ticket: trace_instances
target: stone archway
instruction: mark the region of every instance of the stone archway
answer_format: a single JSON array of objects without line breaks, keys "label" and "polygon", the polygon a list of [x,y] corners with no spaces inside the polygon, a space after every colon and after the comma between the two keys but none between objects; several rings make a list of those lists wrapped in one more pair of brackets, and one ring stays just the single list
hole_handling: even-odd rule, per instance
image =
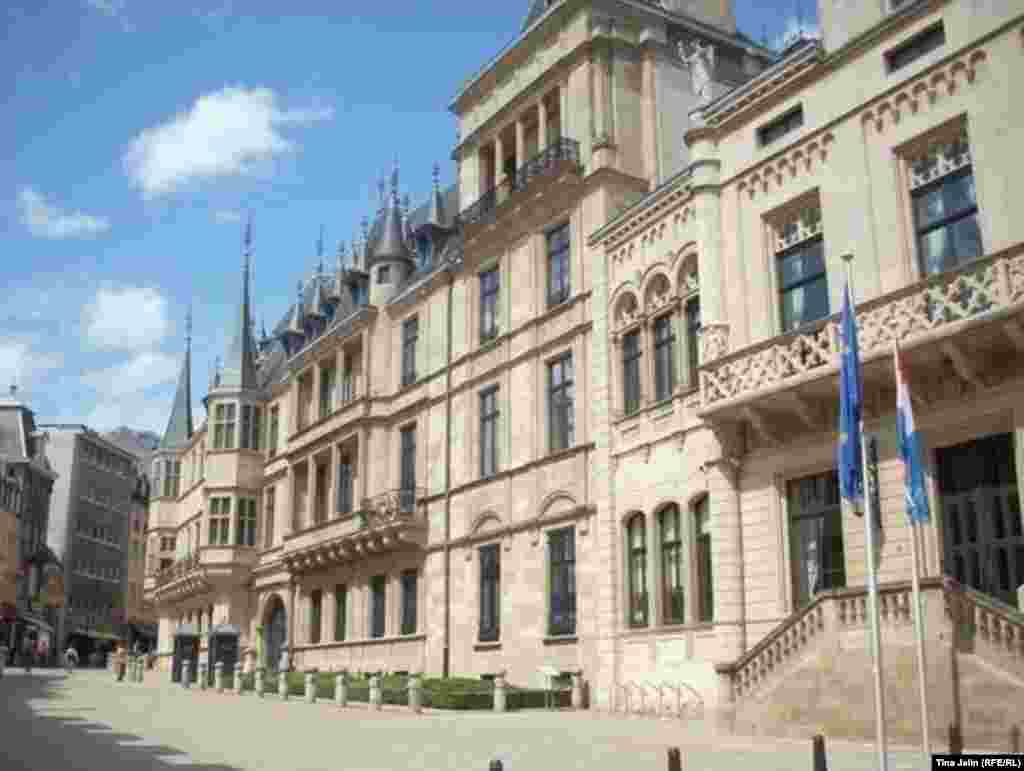
[{"label": "stone archway", "polygon": [[270,671],[277,671],[281,658],[281,653],[287,637],[287,614],[285,606],[280,596],[275,594],[268,601],[263,614],[263,635],[264,667]]}]

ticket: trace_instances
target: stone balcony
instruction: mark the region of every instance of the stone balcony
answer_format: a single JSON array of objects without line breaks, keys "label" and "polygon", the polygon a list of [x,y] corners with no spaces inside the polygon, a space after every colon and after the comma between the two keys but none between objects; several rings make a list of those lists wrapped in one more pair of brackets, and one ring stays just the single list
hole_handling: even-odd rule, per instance
[{"label": "stone balcony", "polygon": [[258,558],[258,551],[250,546],[202,546],[194,553],[178,560],[169,567],[146,576],[144,583],[144,601],[159,604],[183,599],[208,592],[218,585],[241,583],[247,579]]},{"label": "stone balcony", "polygon": [[[950,382],[985,390],[1009,375],[1024,349],[1024,243],[858,305],[856,309],[866,413],[880,414],[894,387],[892,356],[895,344],[899,343],[915,401],[925,404],[948,396]],[[711,360],[700,367],[701,406],[698,414],[714,423],[749,423],[760,438],[774,445],[794,422],[812,431],[832,428],[838,404],[839,338],[839,314],[795,332],[779,336]],[[713,341],[705,341],[705,350],[717,348]]]},{"label": "stone balcony", "polygon": [[410,548],[423,548],[426,536],[426,507],[423,502],[426,492],[424,488],[407,488],[389,491],[362,501],[358,510],[285,537],[282,558],[289,570],[296,573],[308,572],[359,559],[375,554]]}]

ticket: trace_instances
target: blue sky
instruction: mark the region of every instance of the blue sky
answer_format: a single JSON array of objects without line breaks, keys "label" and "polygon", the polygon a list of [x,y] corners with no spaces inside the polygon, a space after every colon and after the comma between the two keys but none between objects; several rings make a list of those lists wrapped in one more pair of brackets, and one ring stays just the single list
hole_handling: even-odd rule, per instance
[{"label": "blue sky", "polygon": [[[455,121],[446,108],[457,87],[516,35],[529,2],[446,0],[392,3],[215,0],[166,4],[143,0],[7,0],[0,15],[4,35],[0,53],[0,221],[4,299],[0,314],[0,389],[14,381],[41,421],[83,422],[102,430],[123,424],[163,432],[183,349],[184,319],[189,302],[194,306],[193,386],[197,424],[213,358],[223,352],[240,286],[242,216],[251,211],[254,220],[255,302],[257,316],[273,324],[293,298],[296,280],[313,270],[319,226],[325,225],[329,255],[339,239],[352,240],[362,216],[373,211],[377,180],[399,159],[403,188],[416,203],[428,194],[433,162],[441,162],[443,182],[451,182]],[[740,29],[774,44],[793,27],[799,2],[735,2]],[[804,15],[813,14],[812,0],[802,0]]]}]

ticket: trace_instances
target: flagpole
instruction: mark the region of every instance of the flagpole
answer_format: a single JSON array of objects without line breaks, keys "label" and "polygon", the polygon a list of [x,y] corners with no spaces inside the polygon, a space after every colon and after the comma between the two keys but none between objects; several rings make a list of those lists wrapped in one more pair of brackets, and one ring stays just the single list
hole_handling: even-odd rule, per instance
[{"label": "flagpole", "polygon": [[[888,771],[888,763],[885,724],[885,711],[882,675],[882,651],[881,647],[878,592],[875,559],[873,495],[867,484],[866,475],[868,467],[868,457],[862,416],[860,425],[861,441],[862,475],[864,498],[865,549],[869,606],[876,721],[876,747],[878,754],[878,771]],[[842,255],[846,270],[847,285],[851,296],[851,309],[855,317],[855,297],[852,274],[852,254]]]},{"label": "flagpole", "polygon": [[925,657],[923,619],[920,590],[919,561],[917,539],[918,533],[924,531],[911,521],[912,581],[912,597],[915,615],[915,632],[918,666],[919,693],[921,710],[922,740],[922,747],[926,761],[930,759],[931,752],[926,681],[926,661]]}]

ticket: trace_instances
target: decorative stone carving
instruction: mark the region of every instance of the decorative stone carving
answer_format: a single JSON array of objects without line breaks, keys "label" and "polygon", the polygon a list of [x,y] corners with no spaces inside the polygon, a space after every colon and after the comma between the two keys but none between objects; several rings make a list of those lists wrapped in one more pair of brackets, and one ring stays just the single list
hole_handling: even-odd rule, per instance
[{"label": "decorative stone carving", "polygon": [[809,173],[815,170],[817,166],[826,162],[835,137],[831,132],[825,132],[811,137],[791,148],[782,155],[749,171],[737,184],[738,191],[746,191],[752,200],[758,193],[779,188],[785,183],[805,173]]},{"label": "decorative stone carving", "polygon": [[956,136],[934,140],[923,152],[910,159],[910,188],[914,189],[967,166],[971,164],[971,153],[966,128],[962,128]]},{"label": "decorative stone carving", "polygon": [[693,40],[690,44],[685,41],[678,42],[678,51],[680,58],[690,74],[692,88],[699,105],[707,104],[712,98],[712,81],[714,77],[716,58],[714,46],[710,44],[702,45],[699,40]]},{"label": "decorative stone carving", "polygon": [[695,268],[688,271],[681,276],[680,283],[680,294],[684,296],[690,294],[694,293],[699,291],[699,279],[698,272]]},{"label": "decorative stone carving", "polygon": [[780,227],[776,229],[776,251],[782,251],[791,247],[796,244],[820,234],[822,230],[822,223],[820,206],[816,203],[802,209],[792,218],[781,223]]},{"label": "decorative stone carving", "polygon": [[710,323],[703,325],[700,332],[701,354],[701,364],[713,361],[726,355],[729,350],[729,330],[727,324],[719,323]]}]

